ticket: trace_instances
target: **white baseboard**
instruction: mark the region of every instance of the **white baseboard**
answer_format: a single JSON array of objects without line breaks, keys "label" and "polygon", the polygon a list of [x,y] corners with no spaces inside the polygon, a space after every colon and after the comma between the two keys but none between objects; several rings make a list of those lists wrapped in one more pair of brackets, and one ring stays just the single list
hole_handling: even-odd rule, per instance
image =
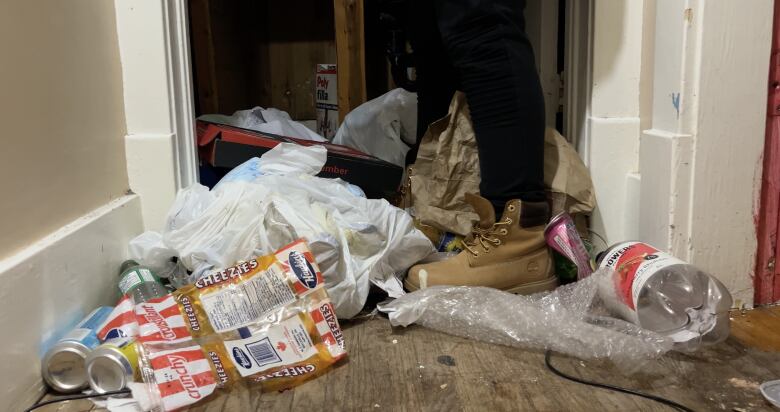
[{"label": "white baseboard", "polygon": [[61,334],[97,306],[114,304],[119,295],[116,284],[118,267],[127,255],[127,242],[142,231],[140,199],[135,195],[126,195],[90,212],[46,237],[0,262],[0,300],[4,308],[0,313],[0,328],[4,337],[4,347],[0,354],[0,373],[5,379],[0,380],[0,398],[9,410],[23,410],[40,396],[44,388],[40,375],[40,356],[46,344]]}]

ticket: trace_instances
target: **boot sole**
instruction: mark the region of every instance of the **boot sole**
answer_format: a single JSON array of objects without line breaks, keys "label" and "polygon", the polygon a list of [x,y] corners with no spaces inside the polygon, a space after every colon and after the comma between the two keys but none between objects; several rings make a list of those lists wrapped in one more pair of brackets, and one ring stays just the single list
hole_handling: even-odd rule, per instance
[{"label": "boot sole", "polygon": [[536,293],[550,291],[556,288],[559,284],[557,277],[554,276],[549,278],[539,281],[523,284],[519,286],[512,288],[504,290],[510,293],[524,295],[530,295]]},{"label": "boot sole", "polygon": [[[553,276],[552,277],[539,281],[524,284],[508,289],[501,289],[509,293],[524,295],[528,295],[536,293],[550,291],[556,288],[559,284],[557,277]],[[411,284],[405,280],[403,284],[407,291],[412,292],[419,290],[419,286]]]}]

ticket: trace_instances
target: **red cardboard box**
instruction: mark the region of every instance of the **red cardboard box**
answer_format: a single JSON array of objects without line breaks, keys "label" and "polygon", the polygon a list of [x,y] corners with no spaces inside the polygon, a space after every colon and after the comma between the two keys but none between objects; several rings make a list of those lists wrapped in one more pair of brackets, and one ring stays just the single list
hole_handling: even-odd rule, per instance
[{"label": "red cardboard box", "polygon": [[403,169],[398,166],[345,146],[322,142],[316,142],[265,133],[224,125],[201,121],[197,121],[197,131],[200,160],[214,167],[231,169],[254,157],[258,157],[282,142],[297,143],[305,146],[318,145],[326,147],[328,154],[326,163],[322,171],[318,176],[328,178],[340,178],[361,188],[369,198],[392,198],[396,193],[402,177]]}]

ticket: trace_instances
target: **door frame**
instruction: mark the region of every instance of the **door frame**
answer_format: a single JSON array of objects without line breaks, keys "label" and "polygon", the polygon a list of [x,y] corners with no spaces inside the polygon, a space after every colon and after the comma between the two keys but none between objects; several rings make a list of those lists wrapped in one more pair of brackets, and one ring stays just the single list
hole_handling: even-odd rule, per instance
[{"label": "door frame", "polygon": [[754,282],[756,304],[770,304],[780,301],[780,277],[776,260],[780,252],[780,243],[778,243],[778,235],[780,231],[780,2],[775,2],[772,47],[769,72],[768,87],[766,130],[764,149],[763,167],[759,210],[755,219],[758,244]]},{"label": "door frame", "polygon": [[198,182],[198,163],[194,111],[194,92],[192,80],[187,0],[114,0],[118,43],[122,66],[127,134],[125,140],[129,188],[141,197],[144,225],[147,230],[159,230],[164,223],[167,212],[178,190]]},{"label": "door frame", "polygon": [[[572,145],[582,154],[588,152],[589,132],[586,121],[590,116],[590,108],[592,77],[593,25],[593,0],[566,0],[564,59],[564,93],[562,101],[564,115],[563,134]],[[581,155],[586,165],[588,164],[588,157]]]}]

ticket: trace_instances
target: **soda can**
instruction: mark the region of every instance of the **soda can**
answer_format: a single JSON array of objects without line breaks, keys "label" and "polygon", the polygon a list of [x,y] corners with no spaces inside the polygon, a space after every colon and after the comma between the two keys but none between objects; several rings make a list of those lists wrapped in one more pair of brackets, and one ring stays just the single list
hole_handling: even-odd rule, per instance
[{"label": "soda can", "polygon": [[54,344],[45,354],[41,363],[41,374],[46,383],[55,391],[65,393],[77,392],[87,387],[88,383],[85,365],[85,360],[89,353],[100,344],[96,334],[97,329],[105,321],[112,311],[112,307],[99,307],[78,323],[75,328]]},{"label": "soda can", "polygon": [[132,338],[120,338],[107,341],[92,351],[87,357],[85,362],[89,385],[96,393],[102,393],[119,390],[126,388],[129,382],[135,381],[138,377],[138,355],[136,349],[136,341]]},{"label": "soda can", "polygon": [[553,249],[573,262],[577,268],[577,279],[580,280],[592,274],[593,270],[590,257],[571,217],[566,212],[561,212],[552,218],[550,222],[545,229],[544,233],[547,244]]}]

